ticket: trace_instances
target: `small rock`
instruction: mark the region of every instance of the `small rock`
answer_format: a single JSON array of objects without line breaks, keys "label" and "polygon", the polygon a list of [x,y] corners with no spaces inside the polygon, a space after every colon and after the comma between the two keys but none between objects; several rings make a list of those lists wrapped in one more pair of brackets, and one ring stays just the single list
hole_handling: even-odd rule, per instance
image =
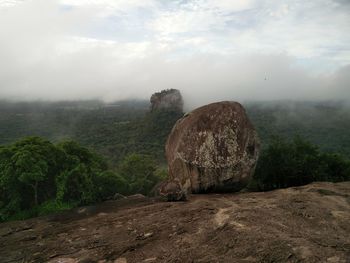
[{"label": "small rock", "polygon": [[174,180],[167,181],[163,182],[162,183],[159,188],[159,192],[160,196],[166,197],[167,201],[186,201],[187,199],[187,190],[181,186],[181,185],[178,181]]},{"label": "small rock", "polygon": [[103,217],[101,216],[106,216],[108,214],[106,213],[100,212],[102,213],[100,213],[96,216]]},{"label": "small rock", "polygon": [[154,257],[146,259],[145,258],[144,262],[152,262],[157,260],[157,257]]},{"label": "small rock", "polygon": [[154,236],[153,235],[153,233],[151,232],[147,233],[145,233],[144,236],[146,238]]},{"label": "small rock", "polygon": [[135,195],[127,196],[127,199],[142,199],[146,198],[144,195],[140,194],[133,194]]},{"label": "small rock", "polygon": [[35,235],[31,235],[27,236],[20,240],[23,241],[32,241],[37,239],[37,236]]},{"label": "small rock", "polygon": [[153,233],[152,232],[148,232],[148,233],[141,234],[136,237],[136,239],[141,240],[143,240],[153,236]]},{"label": "small rock", "polygon": [[334,257],[327,258],[327,262],[333,263],[337,263],[340,262],[340,258],[336,256],[332,256]]},{"label": "small rock", "polygon": [[127,263],[127,259],[125,258],[119,258],[115,260],[114,263]]},{"label": "small rock", "polygon": [[78,212],[80,214],[85,213],[87,210],[85,207],[83,208],[78,209],[77,213]]},{"label": "small rock", "polygon": [[76,263],[79,262],[75,259],[71,258],[58,258],[56,259],[50,260],[49,263]]},{"label": "small rock", "polygon": [[119,193],[117,193],[113,196],[113,200],[117,200],[126,199],[126,196],[123,195]]},{"label": "small rock", "polygon": [[15,232],[10,228],[3,228],[5,229],[0,229],[0,236],[4,237],[9,235]]}]

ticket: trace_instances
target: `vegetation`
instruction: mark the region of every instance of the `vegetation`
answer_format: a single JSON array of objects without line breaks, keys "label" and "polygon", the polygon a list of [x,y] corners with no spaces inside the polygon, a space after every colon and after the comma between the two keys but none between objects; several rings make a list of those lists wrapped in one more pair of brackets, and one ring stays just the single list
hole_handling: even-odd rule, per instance
[{"label": "vegetation", "polygon": [[[166,110],[149,112],[148,102],[140,101],[120,102],[107,105],[97,101],[85,102],[37,103],[16,103],[4,102],[0,104],[0,162],[0,221],[28,218],[97,202],[111,198],[116,193],[127,195],[137,193],[150,194],[156,184],[168,176],[165,168],[164,149],[166,139],[177,119],[183,116],[181,112],[174,110]],[[272,103],[250,103],[245,105],[250,118],[257,129],[264,147],[250,189],[262,191],[305,184],[315,181],[330,181],[334,182],[350,180],[350,132],[350,112],[345,105],[336,105],[329,103],[301,103],[297,105]],[[308,141],[299,137],[292,139],[295,134],[299,134]],[[278,138],[270,139],[272,134],[277,134]],[[32,137],[20,138],[31,135],[42,137]]]},{"label": "vegetation", "polygon": [[[111,167],[117,168],[125,156],[133,153],[146,154],[152,156],[158,164],[165,164],[164,153],[164,146],[166,139],[177,119],[181,117],[182,113],[177,111],[157,111],[150,113],[149,101],[122,101],[106,104],[96,101],[57,102],[53,103],[37,102],[12,102],[0,101],[0,144],[12,143],[21,138],[28,136],[40,136],[54,142],[70,139],[78,142],[104,156]],[[256,128],[265,148],[270,142],[271,135],[276,135],[286,139],[291,139],[297,134],[314,144],[318,145],[322,151],[339,153],[350,157],[350,110],[349,105],[329,102],[282,102],[257,102],[244,104],[250,119]]]},{"label": "vegetation", "polygon": [[295,137],[293,141],[288,141],[278,138],[274,138],[269,146],[263,150],[258,162],[253,183],[249,186],[258,190],[271,190],[273,189],[304,185],[316,181],[324,181],[337,182],[350,180],[350,160],[338,154],[324,153],[320,151],[318,147],[304,140],[299,137]]},{"label": "vegetation", "polygon": [[70,208],[75,206],[89,204],[108,199],[116,193],[127,194],[140,193],[147,194],[163,178],[156,171],[155,161],[149,156],[134,154],[126,157],[123,161],[119,170],[114,171],[108,170],[106,162],[102,157],[73,141],[67,141],[55,144],[39,137],[28,137],[17,142],[0,148],[0,221],[12,219],[20,219]]},{"label": "vegetation", "polygon": [[306,140],[318,146],[323,151],[337,153],[350,157],[350,125],[350,108],[349,104],[338,102],[287,102],[263,102],[248,103],[245,105],[248,115],[258,132],[264,147],[269,145],[273,135],[278,136],[287,140],[292,139],[295,135],[299,135]]}]

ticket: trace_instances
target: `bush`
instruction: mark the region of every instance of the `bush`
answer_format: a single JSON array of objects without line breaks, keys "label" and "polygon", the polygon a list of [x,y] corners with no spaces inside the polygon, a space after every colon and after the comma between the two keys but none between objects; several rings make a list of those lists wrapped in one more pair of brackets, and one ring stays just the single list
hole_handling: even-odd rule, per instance
[{"label": "bush", "polygon": [[156,165],[154,160],[150,156],[138,154],[129,154],[123,161],[120,166],[119,172],[121,176],[125,179],[129,186],[128,191],[129,194],[140,193],[146,195],[148,195],[154,186],[159,182],[160,178],[156,174]]},{"label": "bush", "polygon": [[326,153],[321,155],[321,157],[323,165],[324,176],[323,180],[335,182],[348,181],[350,180],[350,160],[346,159],[345,157],[338,154],[334,154]]},{"label": "bush", "polygon": [[49,200],[45,202],[38,207],[37,208],[36,214],[40,216],[49,214],[57,212],[71,209],[77,206],[77,203],[71,203],[63,202],[56,200]]},{"label": "bush", "polygon": [[349,180],[350,162],[339,155],[324,153],[320,152],[318,147],[296,136],[293,141],[288,141],[278,138],[274,138],[269,146],[262,153],[259,159],[253,181],[249,187],[261,190],[271,190],[273,189],[304,185],[316,181],[331,181],[333,182]]},{"label": "bush", "polygon": [[128,193],[129,189],[127,181],[121,176],[111,171],[106,171],[97,175],[94,179],[94,185],[96,189],[97,193],[97,200],[101,201],[106,200],[112,197],[117,193],[123,194],[124,195]]}]

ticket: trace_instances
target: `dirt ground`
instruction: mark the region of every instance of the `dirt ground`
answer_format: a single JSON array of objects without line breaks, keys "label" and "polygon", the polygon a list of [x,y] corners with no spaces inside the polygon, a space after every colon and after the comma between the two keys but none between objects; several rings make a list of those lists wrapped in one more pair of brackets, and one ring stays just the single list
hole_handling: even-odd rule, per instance
[{"label": "dirt ground", "polygon": [[131,198],[118,201],[108,201],[97,206],[80,208],[61,214],[18,222],[0,223],[0,262],[59,262],[63,263],[84,262],[111,262],[122,263],[145,262],[315,262],[350,262],[350,182],[333,184],[329,183],[316,183],[302,187],[286,189],[262,193],[248,193],[197,195],[190,196],[190,201],[169,203],[147,198]]}]

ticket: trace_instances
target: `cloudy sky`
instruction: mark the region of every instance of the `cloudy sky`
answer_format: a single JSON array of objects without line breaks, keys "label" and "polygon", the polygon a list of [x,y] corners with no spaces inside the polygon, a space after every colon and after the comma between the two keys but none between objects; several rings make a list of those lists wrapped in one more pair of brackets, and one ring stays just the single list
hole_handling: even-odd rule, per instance
[{"label": "cloudy sky", "polygon": [[52,100],[97,98],[109,101],[128,98],[148,98],[153,92],[168,88],[179,88],[190,102],[196,104],[217,100],[254,100],[297,99],[307,100],[332,99],[350,99],[350,0],[128,0],[0,0],[0,98],[19,99],[48,99]]}]

